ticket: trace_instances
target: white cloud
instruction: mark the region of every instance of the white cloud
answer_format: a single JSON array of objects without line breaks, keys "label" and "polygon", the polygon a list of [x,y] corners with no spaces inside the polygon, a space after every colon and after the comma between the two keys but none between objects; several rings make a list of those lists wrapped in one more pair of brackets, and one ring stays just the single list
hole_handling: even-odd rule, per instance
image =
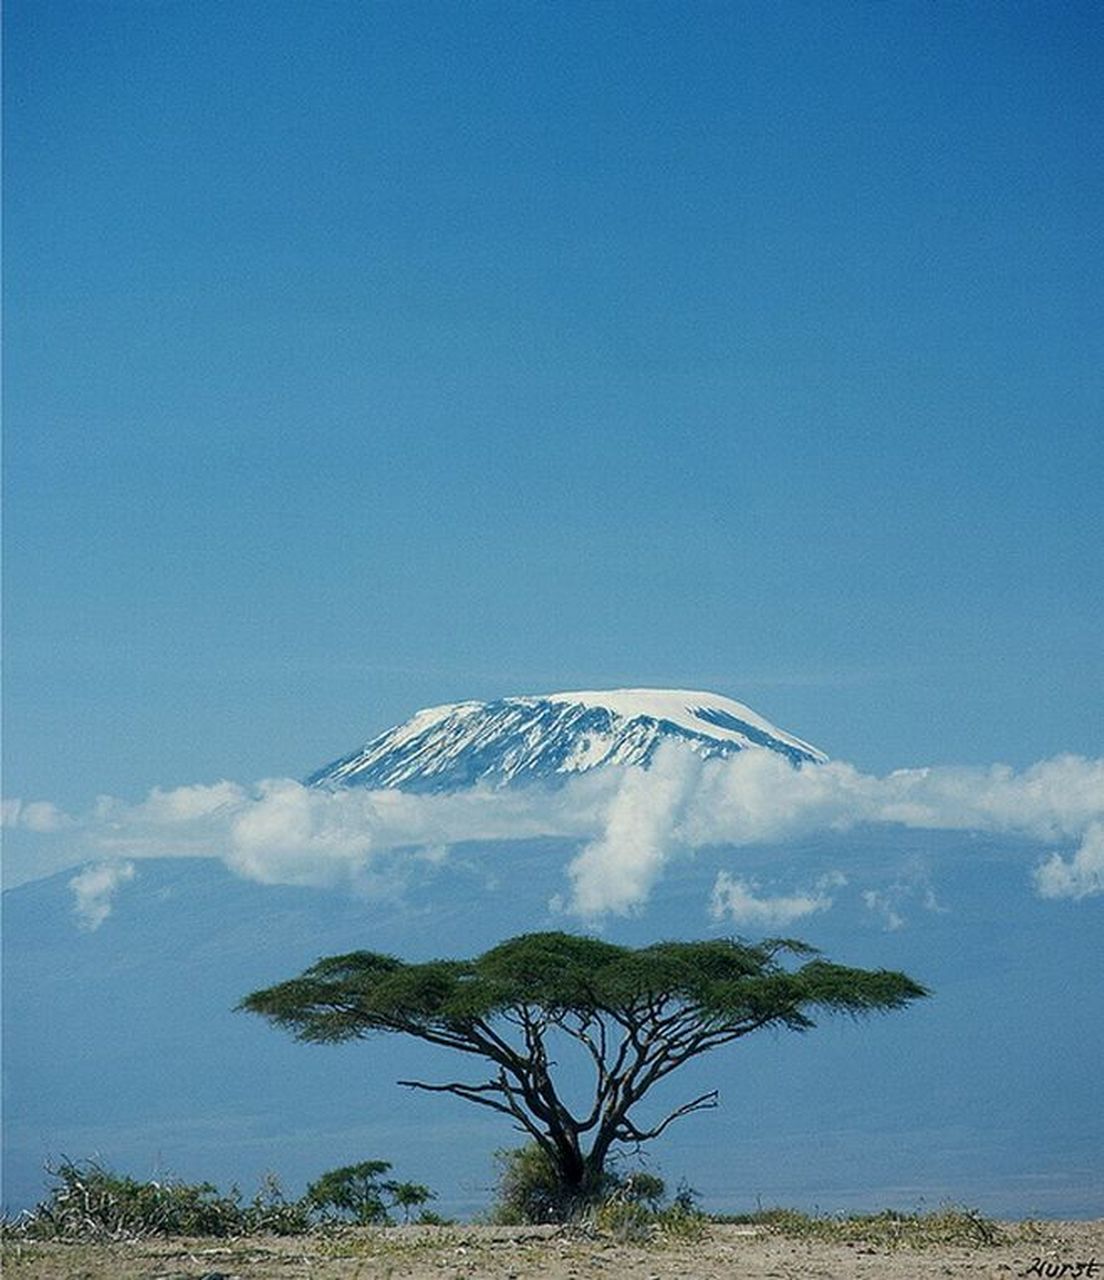
[{"label": "white cloud", "polygon": [[1068,861],[1057,853],[1035,870],[1035,880],[1038,891],[1045,898],[1066,898],[1079,899],[1104,892],[1104,823],[1093,823],[1087,830],[1079,848]]},{"label": "white cloud", "polygon": [[862,895],[863,902],[868,909],[882,918],[886,931],[894,931],[903,927],[906,922],[904,917],[897,910],[899,903],[899,894],[892,889],[887,891],[871,890],[864,891]]},{"label": "white cloud", "polygon": [[893,881],[878,888],[865,890],[861,896],[866,908],[881,919],[885,930],[894,931],[905,926],[907,922],[905,911],[912,911],[918,908],[931,913],[946,914],[948,909],[941,904],[930,881],[928,867],[920,860],[910,857],[895,869],[897,874]]},{"label": "white cloud", "polygon": [[375,816],[351,793],[322,794],[287,780],[264,782],[252,803],[237,810],[230,823],[227,859],[232,868],[246,877],[268,883],[326,884],[342,879],[364,866],[372,850],[376,825]]},{"label": "white cloud", "polygon": [[82,927],[90,931],[98,928],[111,913],[114,895],[120,886],[134,878],[135,868],[131,862],[119,863],[103,863],[85,868],[68,883],[75,896],[74,910]]},{"label": "white cloud", "polygon": [[79,828],[85,854],[118,857],[212,856],[221,858],[239,874],[262,882],[325,885],[361,880],[383,856],[398,848],[416,847],[426,852],[421,860],[442,861],[443,851],[456,843],[547,836],[586,838],[600,830],[614,790],[612,779],[589,774],[566,788],[550,789],[539,786],[506,789],[478,786],[454,794],[421,795],[391,790],[321,790],[290,779],[267,779],[248,789],[230,782],[155,791],[137,805],[103,796]]},{"label": "white cloud", "polygon": [[571,910],[586,916],[611,912],[623,914],[643,906],[673,849],[671,833],[680,820],[681,811],[696,771],[697,757],[686,751],[676,751],[664,757],[663,768],[625,770],[622,780],[607,809],[600,837],[590,842],[572,862],[568,872],[573,887]]},{"label": "white cloud", "polygon": [[[914,828],[988,831],[1051,841],[1081,838],[1093,821],[1104,821],[1104,761],[1064,756],[1036,764],[1020,773],[1000,764],[986,769],[951,767],[899,770],[881,779],[838,761],[795,769],[781,756],[767,751],[746,751],[727,759],[703,760],[671,745],[658,752],[645,782],[638,779],[639,770],[626,770],[602,834],[581,853],[569,870],[575,885],[574,909],[583,914],[629,910],[642,904],[664,864],[679,850],[791,840],[821,831],[846,830],[865,823],[902,825]],[[1064,897],[1104,891],[1090,850],[1069,864],[1069,886]],[[646,839],[621,815],[622,801],[631,809],[637,794],[662,801],[648,807],[641,820],[646,827]],[[1061,859],[1039,884],[1064,885]]]},{"label": "white cloud", "polygon": [[813,889],[786,895],[767,896],[758,894],[759,887],[755,882],[731,876],[722,870],[716,878],[711,898],[710,913],[715,920],[723,920],[726,916],[738,925],[765,928],[783,927],[808,915],[829,909],[833,901],[826,890],[846,884],[846,877],[837,872],[821,878]]},{"label": "white cloud", "polygon": [[981,768],[944,767],[896,771],[884,779],[877,820],[899,822],[912,827],[964,829],[1017,833],[1048,841],[1082,836],[1090,823],[1104,816],[1104,759],[1091,760],[1065,754],[1034,765],[1019,773],[1004,764]]},{"label": "white cloud", "polygon": [[237,784],[224,780],[214,784],[184,786],[169,790],[154,788],[140,809],[141,816],[152,823],[187,823],[240,806],[246,798],[246,792]]},{"label": "white cloud", "polygon": [[784,838],[820,829],[846,829],[862,822],[894,823],[916,828],[978,830],[1013,833],[1048,840],[1080,836],[1091,821],[1104,817],[1104,761],[1065,756],[1042,762],[1020,773],[1000,764],[987,768],[937,767],[896,771],[883,778],[862,773],[847,763],[835,761],[794,771],[783,758],[772,753],[748,751],[730,759],[701,762],[697,792],[688,808],[691,820],[682,834],[694,845]]},{"label": "white cloud", "polygon": [[[1045,897],[1075,899],[1104,891],[1104,761],[1063,755],[1018,772],[1006,767],[910,769],[877,778],[841,761],[797,769],[772,752],[748,750],[726,760],[705,760],[675,744],[658,751],[651,768],[593,771],[555,787],[474,787],[454,794],[420,795],[390,790],[325,791],[283,778],[246,787],[227,781],[152,792],[139,804],[103,797],[89,814],[74,820],[46,802],[6,802],[3,820],[63,844],[70,864],[79,860],[179,856],[218,856],[241,875],[269,883],[362,884],[396,873],[393,850],[428,850],[437,861],[456,843],[553,836],[578,840],[582,846],[568,868],[568,910],[585,917],[636,911],[647,902],[673,859],[704,847],[780,842],[866,824],[982,831],[1041,839],[1061,847],[1035,873],[1036,890]],[[799,918],[830,897],[824,885],[787,894],[767,894],[749,880],[730,875],[715,893],[714,908],[737,920]],[[901,901],[868,902],[888,920],[902,917]]]},{"label": "white cloud", "polygon": [[16,829],[20,828],[41,834],[59,831],[72,824],[72,819],[51,802],[43,801],[25,802],[19,799],[5,799],[0,804],[0,824],[5,828]]}]

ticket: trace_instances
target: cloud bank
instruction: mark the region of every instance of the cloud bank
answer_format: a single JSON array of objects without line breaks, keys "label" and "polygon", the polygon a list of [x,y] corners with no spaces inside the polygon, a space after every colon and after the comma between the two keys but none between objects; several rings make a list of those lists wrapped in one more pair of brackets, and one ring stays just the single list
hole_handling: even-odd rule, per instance
[{"label": "cloud bank", "polygon": [[[624,909],[644,902],[671,856],[704,847],[787,841],[823,831],[844,831],[861,824],[891,824],[911,828],[974,831],[1029,837],[1050,843],[1081,842],[1071,859],[1056,853],[1036,874],[1036,887],[1043,896],[1077,898],[1104,891],[1100,830],[1104,830],[1104,761],[1063,755],[1018,772],[1000,764],[989,768],[937,767],[896,771],[884,777],[865,774],[844,761],[795,769],[773,751],[746,751],[724,760],[674,760],[674,745],[658,754],[647,784],[626,777],[610,811],[618,817],[618,801],[635,789],[656,786],[663,803],[641,805],[631,821],[613,821],[571,864],[575,906],[583,911]],[[630,862],[634,875],[630,890],[618,879],[622,865]],[[625,837],[632,835],[642,853],[635,859]]]},{"label": "cloud bank", "polygon": [[[286,779],[267,780],[250,787],[228,782],[154,790],[140,804],[104,797],[85,816],[68,816],[47,802],[5,804],[4,822],[65,844],[71,862],[91,859],[101,864],[73,880],[79,911],[88,922],[103,920],[126,867],[143,857],[206,856],[222,858],[237,874],[266,883],[368,886],[396,850],[412,849],[438,862],[454,844],[552,836],[573,839],[581,846],[568,867],[564,909],[584,918],[637,910],[646,903],[673,860],[707,847],[778,843],[867,824],[995,833],[1037,839],[1057,847],[1034,871],[1034,890],[1044,898],[1077,900],[1104,892],[1104,761],[1063,755],[1018,772],[1000,764],[989,768],[932,767],[871,776],[842,761],[797,769],[771,751],[748,750],[727,759],[704,760],[674,743],[659,751],[651,767],[593,771],[554,787],[477,787],[446,795],[418,795],[391,790],[328,792]],[[723,872],[714,887],[710,908],[715,918],[755,925],[780,925],[829,908],[843,874],[773,896],[748,879]],[[893,927],[900,915],[889,897],[866,903]]]}]

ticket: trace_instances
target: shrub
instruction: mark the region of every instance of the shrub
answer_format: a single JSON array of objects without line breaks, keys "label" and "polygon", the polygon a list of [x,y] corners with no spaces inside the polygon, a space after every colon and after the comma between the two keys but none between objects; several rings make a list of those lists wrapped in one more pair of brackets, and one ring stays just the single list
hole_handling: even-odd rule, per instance
[{"label": "shrub", "polygon": [[494,1156],[499,1170],[496,1188],[496,1197],[489,1215],[492,1222],[499,1225],[516,1225],[565,1221],[571,1208],[564,1201],[557,1173],[543,1150],[534,1142],[518,1148],[498,1150]]},{"label": "shrub", "polygon": [[[382,1179],[391,1166],[381,1160],[325,1172],[302,1199],[287,1199],[275,1175],[267,1174],[253,1200],[245,1205],[237,1188],[224,1195],[210,1182],[191,1184],[178,1180],[142,1181],[110,1171],[94,1161],[64,1161],[46,1170],[54,1182],[46,1199],[14,1221],[3,1221],[4,1234],[35,1240],[104,1241],[160,1236],[237,1236],[255,1234],[300,1235],[339,1219],[364,1224],[390,1222],[390,1210],[401,1210],[405,1220],[435,1195],[423,1185]],[[438,1220],[423,1211],[421,1221]]]},{"label": "shrub", "polygon": [[243,1231],[247,1234],[272,1234],[280,1236],[291,1236],[305,1234],[312,1229],[311,1207],[305,1198],[297,1200],[287,1200],[275,1174],[269,1173],[264,1178],[260,1188],[250,1205],[243,1210]]},{"label": "shrub", "polygon": [[682,1183],[671,1204],[663,1206],[667,1191],[663,1178],[642,1169],[623,1174],[606,1170],[596,1194],[586,1201],[566,1198],[551,1162],[540,1147],[534,1143],[495,1153],[499,1169],[495,1201],[488,1216],[491,1222],[502,1225],[555,1222],[576,1223],[625,1241],[651,1239],[664,1235],[696,1239],[704,1228],[704,1217],[697,1208],[693,1190]]},{"label": "shrub", "polygon": [[15,1224],[24,1235],[41,1239],[109,1240],[156,1235],[195,1235],[224,1236],[242,1232],[245,1218],[236,1193],[226,1197],[211,1183],[189,1184],[177,1181],[143,1182],[107,1170],[94,1161],[74,1162],[66,1159],[55,1167],[47,1167],[48,1174],[56,1180],[47,1198]]}]

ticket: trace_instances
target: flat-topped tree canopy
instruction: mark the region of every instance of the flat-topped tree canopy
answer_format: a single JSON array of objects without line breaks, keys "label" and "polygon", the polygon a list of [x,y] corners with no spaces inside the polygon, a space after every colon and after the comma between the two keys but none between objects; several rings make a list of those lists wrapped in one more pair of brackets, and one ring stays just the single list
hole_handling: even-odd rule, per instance
[{"label": "flat-topped tree canopy", "polygon": [[[321,959],[299,977],[249,995],[239,1007],[266,1017],[306,1041],[339,1042],[379,1032],[401,1032],[488,1061],[492,1078],[478,1083],[402,1081],[409,1087],[449,1093],[506,1114],[546,1152],[562,1184],[564,1212],[600,1192],[605,1161],[613,1144],[654,1139],[676,1118],[716,1104],[716,1090],[690,1100],[657,1122],[641,1127],[630,1114],[654,1085],[691,1058],[770,1025],[806,1031],[818,1013],[861,1015],[898,1009],[929,992],[899,971],[853,969],[824,960],[815,949],[797,940],[777,938],[755,943],[734,939],[662,942],[636,949],[560,931],[511,938],[473,959],[412,963],[366,951]],[[593,1103],[584,1115],[570,1112],[557,1091],[545,1041],[556,1030],[574,1039],[591,1063],[595,1082]]]}]

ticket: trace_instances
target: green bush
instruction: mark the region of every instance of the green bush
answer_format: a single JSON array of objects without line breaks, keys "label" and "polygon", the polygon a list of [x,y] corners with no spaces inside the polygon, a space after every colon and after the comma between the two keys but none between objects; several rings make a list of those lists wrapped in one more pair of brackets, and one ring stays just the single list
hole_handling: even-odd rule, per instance
[{"label": "green bush", "polygon": [[495,1154],[499,1170],[495,1200],[488,1215],[490,1222],[501,1225],[574,1222],[624,1240],[651,1239],[661,1235],[691,1236],[702,1231],[704,1218],[695,1205],[695,1193],[683,1183],[670,1205],[663,1206],[667,1189],[663,1179],[642,1169],[623,1174],[606,1170],[601,1186],[589,1200],[581,1202],[564,1194],[551,1161],[537,1144],[531,1143],[519,1148],[502,1150]]},{"label": "green bush", "polygon": [[39,1239],[108,1240],[157,1235],[226,1236],[243,1232],[245,1219],[237,1194],[222,1195],[212,1183],[187,1184],[179,1181],[143,1182],[109,1171],[93,1161],[77,1162],[66,1160],[46,1171],[56,1180],[47,1198],[15,1224],[22,1234]]},{"label": "green bush", "polygon": [[683,1182],[671,1203],[665,1205],[666,1188],[662,1178],[643,1172],[637,1172],[618,1179],[617,1184],[585,1218],[585,1225],[622,1243],[664,1243],[670,1241],[695,1241],[701,1239],[705,1232],[707,1219],[696,1205],[696,1193]]},{"label": "green bush", "polygon": [[[339,1220],[363,1224],[391,1222],[390,1211],[400,1210],[408,1222],[412,1211],[434,1197],[432,1191],[419,1184],[382,1179],[391,1165],[379,1160],[325,1172],[302,1199],[287,1199],[274,1174],[267,1175],[252,1202],[244,1203],[236,1187],[225,1195],[209,1182],[190,1184],[180,1180],[142,1181],[110,1171],[94,1161],[65,1161],[46,1169],[54,1183],[45,1200],[16,1220],[2,1222],[5,1235],[37,1240],[104,1241],[160,1236],[239,1236],[255,1234],[300,1235]],[[423,1211],[422,1221],[434,1221],[434,1216]]]},{"label": "green bush", "polygon": [[498,1168],[496,1195],[489,1214],[490,1222],[499,1225],[516,1225],[562,1221],[565,1208],[554,1169],[543,1150],[533,1142],[522,1147],[497,1151],[494,1158]]}]

